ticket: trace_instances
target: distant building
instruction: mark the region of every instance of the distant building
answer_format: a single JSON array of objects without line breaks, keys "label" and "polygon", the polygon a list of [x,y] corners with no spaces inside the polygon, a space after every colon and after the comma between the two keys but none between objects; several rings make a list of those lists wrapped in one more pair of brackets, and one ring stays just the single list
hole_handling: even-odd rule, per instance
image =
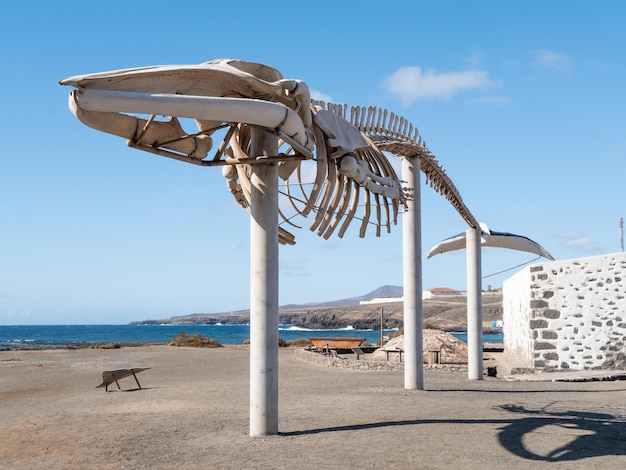
[{"label": "distant building", "polygon": [[443,287],[434,288],[429,290],[424,290],[422,296],[423,299],[429,299],[450,297],[454,297],[465,296],[466,294],[465,292]]},{"label": "distant building", "polygon": [[[467,294],[465,292],[443,287],[426,290],[422,291],[422,300],[441,298],[465,296]],[[402,302],[404,297],[378,297],[370,300],[365,300],[359,301],[360,305],[364,305],[385,303],[396,302]]]}]

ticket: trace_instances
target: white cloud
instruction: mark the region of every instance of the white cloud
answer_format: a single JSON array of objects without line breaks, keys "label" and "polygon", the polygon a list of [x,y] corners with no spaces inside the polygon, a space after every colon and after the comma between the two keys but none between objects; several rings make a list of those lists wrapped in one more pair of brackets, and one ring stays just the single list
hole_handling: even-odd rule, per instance
[{"label": "white cloud", "polygon": [[331,103],[332,101],[332,97],[319,91],[314,89],[310,89],[310,94],[312,99],[320,101],[323,101],[327,103]]},{"label": "white cloud", "polygon": [[597,251],[597,249],[594,245],[593,239],[581,232],[575,231],[570,231],[568,232],[561,232],[556,234],[556,237],[560,239],[561,244],[570,251],[578,253],[588,253]]},{"label": "white cloud", "polygon": [[551,69],[565,73],[569,72],[573,61],[568,55],[544,49],[540,49],[533,52],[533,60],[531,61],[531,65],[536,68],[544,70]]},{"label": "white cloud", "polygon": [[485,89],[494,85],[487,72],[479,70],[468,70],[457,72],[449,72],[439,73],[435,70],[429,69],[424,71],[421,67],[413,66],[409,67],[402,67],[384,80],[383,85],[387,92],[399,99],[405,107],[416,101],[434,99],[449,100],[459,92],[476,89]]},{"label": "white cloud", "polygon": [[309,267],[310,263],[310,260],[304,259],[285,259],[280,261],[280,266],[281,274],[292,278],[295,277],[301,278],[302,277],[309,277],[310,275]]},{"label": "white cloud", "polygon": [[485,54],[482,50],[476,49],[475,48],[471,50],[467,60],[469,67],[473,69],[477,69],[480,65],[482,60],[485,55]]},{"label": "white cloud", "polygon": [[6,315],[9,319],[14,320],[15,318],[22,319],[31,317],[32,312],[29,310],[18,311],[14,310],[9,310],[11,311],[6,312]]}]

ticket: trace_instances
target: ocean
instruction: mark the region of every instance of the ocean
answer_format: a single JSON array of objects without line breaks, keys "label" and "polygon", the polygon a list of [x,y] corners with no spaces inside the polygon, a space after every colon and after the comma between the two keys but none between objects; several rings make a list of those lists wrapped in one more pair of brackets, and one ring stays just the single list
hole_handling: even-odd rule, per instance
[{"label": "ocean", "polygon": [[[0,326],[0,350],[28,348],[37,349],[48,349],[104,343],[139,344],[166,343],[183,331],[188,334],[200,334],[206,337],[216,339],[223,345],[241,344],[249,338],[249,325],[41,325],[25,326]],[[287,341],[312,337],[348,337],[365,338],[365,342],[374,343],[380,340],[380,330],[356,330],[352,328],[326,330],[317,330],[298,328],[291,325],[279,325],[279,337]],[[502,342],[502,335],[484,334],[484,342]],[[463,333],[454,333],[460,340],[467,341],[467,335]],[[384,330],[384,335],[389,335],[396,330]]]}]

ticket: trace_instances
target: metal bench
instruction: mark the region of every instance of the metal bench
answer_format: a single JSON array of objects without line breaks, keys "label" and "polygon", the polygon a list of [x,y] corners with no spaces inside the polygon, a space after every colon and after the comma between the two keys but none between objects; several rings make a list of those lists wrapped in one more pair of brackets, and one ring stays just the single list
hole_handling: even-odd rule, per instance
[{"label": "metal bench", "polygon": [[108,386],[114,382],[115,382],[119,390],[121,390],[120,386],[118,381],[126,377],[133,376],[137,384],[138,389],[143,389],[142,388],[137,378],[136,374],[145,370],[150,369],[151,368],[147,367],[142,368],[135,368],[121,369],[106,371],[102,371],[102,383],[95,388],[100,388],[104,387],[106,392],[108,390]]},{"label": "metal bench", "polygon": [[386,359],[389,363],[389,357],[390,353],[398,353],[400,362],[402,362],[402,355],[404,351],[405,350],[401,349],[397,348],[399,349],[382,349],[386,354]]}]

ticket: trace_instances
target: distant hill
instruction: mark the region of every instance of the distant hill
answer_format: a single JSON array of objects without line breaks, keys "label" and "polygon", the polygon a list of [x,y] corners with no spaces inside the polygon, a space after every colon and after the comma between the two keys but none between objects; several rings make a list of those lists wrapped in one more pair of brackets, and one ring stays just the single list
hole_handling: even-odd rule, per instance
[{"label": "distant hill", "polygon": [[[287,320],[292,316],[299,317],[311,309],[325,307],[337,307],[354,306],[359,305],[362,300],[370,300],[374,298],[387,297],[402,297],[403,288],[399,286],[384,285],[365,295],[343,299],[323,302],[312,302],[304,304],[289,304],[279,307],[279,312],[281,315],[281,320]],[[139,321],[134,321],[130,324],[200,324],[229,323],[245,323],[249,322],[249,309],[244,310],[215,313],[197,313],[171,317],[167,319],[154,319]],[[296,323],[289,321],[283,321],[283,323]]]},{"label": "distant hill", "polygon": [[[382,311],[386,328],[399,327],[403,325],[403,303],[395,300],[403,295],[403,287],[386,285],[360,296],[332,301],[303,304],[292,304],[279,307],[279,322],[285,324],[291,324],[306,328],[343,328],[351,326],[357,329],[378,329],[380,325],[380,317]],[[466,326],[466,298],[461,295],[447,298],[424,300],[423,305],[424,322],[435,328],[454,330],[463,330]],[[180,325],[191,324],[236,324],[249,323],[250,317],[249,310],[236,311],[210,314],[200,313],[172,317],[167,319],[136,321],[131,324],[176,324]],[[486,327],[493,321],[502,319],[502,297],[500,292],[483,293],[483,320]],[[360,301],[388,297],[395,299],[387,303],[361,305]]]},{"label": "distant hill", "polygon": [[316,302],[298,305],[294,304],[286,305],[280,308],[286,309],[295,308],[301,308],[306,307],[311,308],[315,307],[338,306],[342,306],[359,305],[361,301],[371,300],[375,298],[381,298],[385,297],[394,298],[402,297],[403,293],[403,288],[399,286],[384,285],[364,295],[344,299],[322,302]]}]

